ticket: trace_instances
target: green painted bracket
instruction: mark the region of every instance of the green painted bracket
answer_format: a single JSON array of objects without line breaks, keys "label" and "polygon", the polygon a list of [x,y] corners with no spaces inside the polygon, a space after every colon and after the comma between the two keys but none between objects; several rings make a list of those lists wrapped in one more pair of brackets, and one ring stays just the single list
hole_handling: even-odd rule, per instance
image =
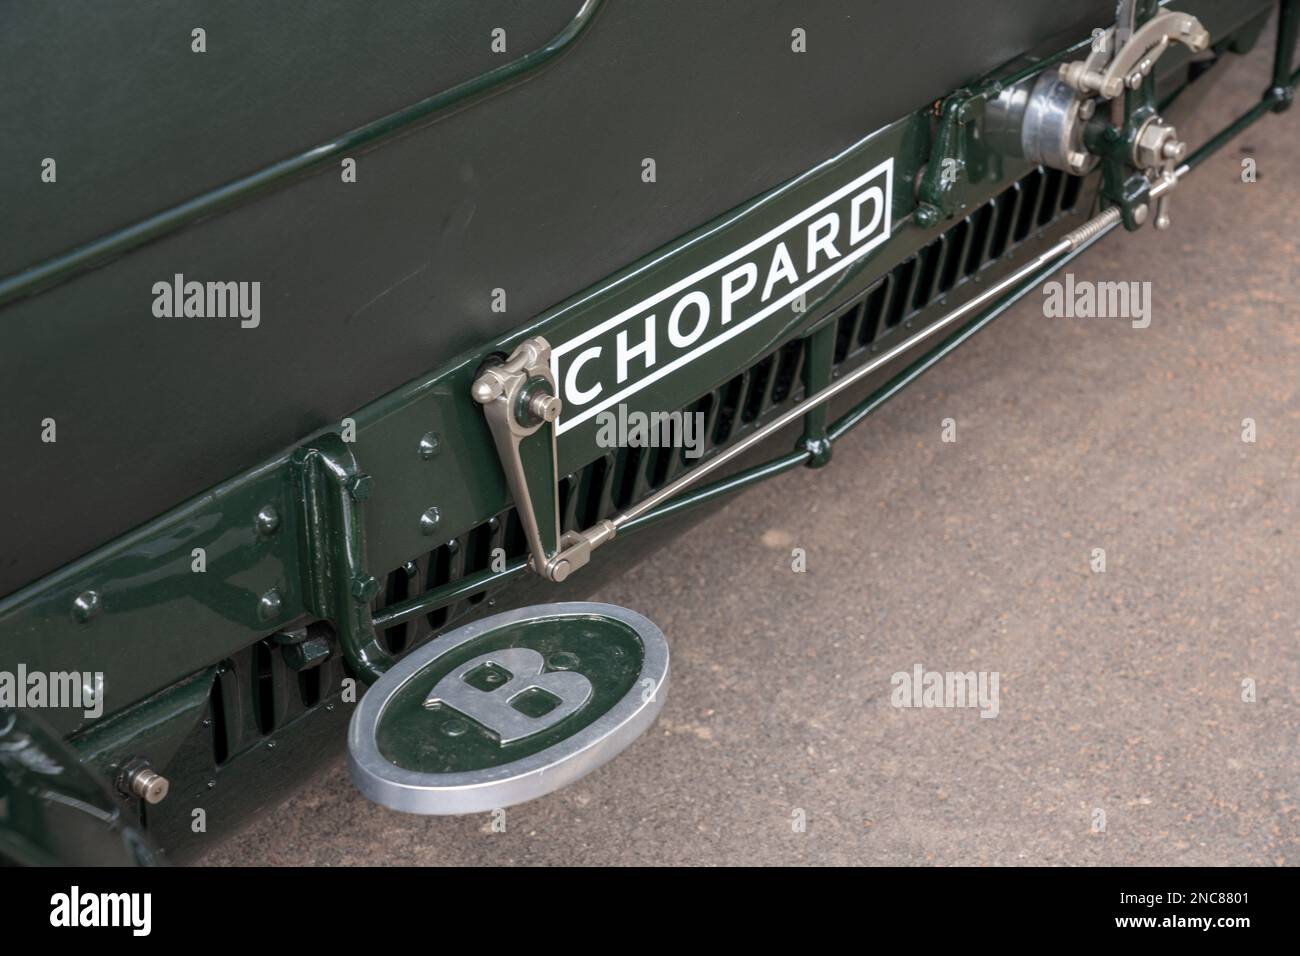
[{"label": "green painted bracket", "polygon": [[949,96],[939,108],[939,120],[929,161],[917,191],[919,204],[914,219],[919,225],[930,227],[955,216],[968,206],[967,195],[973,177],[971,168],[979,146],[971,139],[978,120],[983,115],[984,93],[963,89]]},{"label": "green painted bracket", "polygon": [[[829,321],[810,336],[803,372],[805,395],[810,396],[829,385],[832,377],[836,324]],[[831,458],[832,446],[827,432],[828,410],[826,405],[822,404],[810,410],[804,418],[804,432],[798,447],[809,454],[807,467],[818,468],[828,464]]]},{"label": "green painted bracket", "polygon": [[366,570],[365,522],[361,505],[370,495],[374,480],[360,469],[352,450],[339,434],[326,434],[294,453],[291,460],[297,503],[300,509],[300,544],[304,558],[301,563],[304,604],[310,612],[333,623],[346,658],[358,677],[370,685],[395,662],[380,645],[372,621],[370,604],[380,589],[377,579]]}]

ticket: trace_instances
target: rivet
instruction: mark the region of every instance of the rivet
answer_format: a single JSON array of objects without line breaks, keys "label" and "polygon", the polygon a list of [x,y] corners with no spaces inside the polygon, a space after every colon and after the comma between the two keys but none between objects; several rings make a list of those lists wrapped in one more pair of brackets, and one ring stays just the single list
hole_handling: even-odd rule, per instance
[{"label": "rivet", "polygon": [[269,741],[267,744],[267,750],[271,750],[275,749],[276,745],[276,741]]},{"label": "rivet", "polygon": [[258,603],[258,613],[260,618],[265,621],[269,621],[278,617],[281,611],[283,602],[278,588],[272,588],[262,595]]},{"label": "rivet", "polygon": [[255,522],[257,533],[262,536],[268,536],[277,531],[280,525],[280,517],[276,508],[271,505],[265,505],[257,512]]},{"label": "rivet", "polygon": [[87,590],[78,595],[73,601],[73,615],[76,620],[83,623],[87,622],[102,611],[102,602],[98,593],[93,590]]},{"label": "rivet", "polygon": [[435,531],[440,520],[440,513],[437,507],[429,507],[421,516],[419,522],[421,532],[425,535],[432,535]]},{"label": "rivet", "polygon": [[445,722],[441,728],[441,732],[445,735],[451,737],[456,737],[464,734],[468,731],[469,727],[465,721],[454,718]]},{"label": "rivet", "polygon": [[554,654],[549,658],[548,662],[553,669],[560,670],[574,670],[579,666],[580,660],[573,652],[561,651]]},{"label": "rivet", "polygon": [[419,443],[418,449],[421,459],[428,460],[438,454],[440,446],[440,437],[436,432],[430,431],[422,436]]}]

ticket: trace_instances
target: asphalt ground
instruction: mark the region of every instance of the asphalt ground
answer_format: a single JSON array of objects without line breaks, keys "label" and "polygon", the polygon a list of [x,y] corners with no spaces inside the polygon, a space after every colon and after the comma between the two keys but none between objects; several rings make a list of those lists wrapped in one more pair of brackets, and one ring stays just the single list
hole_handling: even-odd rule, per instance
[{"label": "asphalt ground", "polygon": [[[1077,281],[1150,281],[1151,325],[1138,329],[1125,319],[1048,318],[1036,291],[837,445],[829,468],[792,472],[740,494],[594,597],[652,616],[673,644],[673,685],[658,725],[620,757],[568,789],[507,811],[502,833],[489,817],[414,818],[373,806],[353,789],[341,760],[287,802],[205,857],[205,864],[543,864],[1300,865],[1300,289],[1300,111],[1262,120],[1184,180],[1171,198],[1173,229],[1111,236],[1068,266]],[[1229,121],[1265,88],[1270,39],[1248,57],[1225,64],[1210,94],[1175,114],[1193,145]],[[975,708],[896,708],[894,674],[926,671],[998,674],[997,717]],[[1255,160],[1256,182],[1242,182],[1245,159]],[[794,572],[794,548],[805,553],[806,572]]]}]

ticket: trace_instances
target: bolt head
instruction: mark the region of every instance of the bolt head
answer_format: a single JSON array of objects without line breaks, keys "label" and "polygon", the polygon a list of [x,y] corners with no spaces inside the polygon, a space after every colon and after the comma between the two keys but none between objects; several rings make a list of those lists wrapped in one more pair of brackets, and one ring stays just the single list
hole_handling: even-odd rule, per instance
[{"label": "bolt head", "polygon": [[102,601],[97,591],[87,590],[78,595],[74,600],[72,612],[75,620],[82,623],[87,622],[102,612]]},{"label": "bolt head", "polygon": [[269,504],[262,507],[256,514],[255,523],[257,533],[264,537],[272,534],[280,527],[280,517],[276,508]]},{"label": "bolt head", "polygon": [[367,574],[359,574],[353,578],[351,589],[353,598],[359,603],[366,603],[370,601],[377,595],[380,585],[374,576]]},{"label": "bolt head", "polygon": [[420,516],[419,523],[421,533],[427,536],[434,533],[440,521],[440,510],[436,507],[430,507]]},{"label": "bolt head", "polygon": [[356,501],[364,501],[370,498],[373,488],[373,478],[370,474],[361,473],[347,479],[346,487],[350,496]]},{"label": "bolt head", "polygon": [[940,216],[938,209],[932,205],[927,203],[922,203],[916,209],[914,213],[914,221],[919,225],[923,227],[929,227],[936,224],[939,220]]},{"label": "bolt head", "polygon": [[283,604],[283,598],[278,588],[272,588],[261,596],[258,603],[258,616],[265,621],[275,620],[280,614]]},{"label": "bolt head", "polygon": [[439,453],[440,441],[440,437],[436,432],[430,431],[422,436],[419,443],[418,449],[420,457],[425,460],[429,460]]}]

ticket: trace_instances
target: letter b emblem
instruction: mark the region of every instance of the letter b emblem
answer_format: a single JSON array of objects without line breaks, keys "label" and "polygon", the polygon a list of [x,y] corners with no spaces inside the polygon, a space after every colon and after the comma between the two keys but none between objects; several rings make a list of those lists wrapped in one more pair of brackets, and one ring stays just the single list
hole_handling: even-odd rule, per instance
[{"label": "letter b emblem", "polygon": [[438,681],[424,701],[425,708],[438,703],[455,710],[498,736],[503,746],[546,730],[580,709],[592,696],[592,684],[584,675],[571,671],[543,672],[545,663],[541,654],[529,648],[514,647],[481,655],[459,666]]}]

